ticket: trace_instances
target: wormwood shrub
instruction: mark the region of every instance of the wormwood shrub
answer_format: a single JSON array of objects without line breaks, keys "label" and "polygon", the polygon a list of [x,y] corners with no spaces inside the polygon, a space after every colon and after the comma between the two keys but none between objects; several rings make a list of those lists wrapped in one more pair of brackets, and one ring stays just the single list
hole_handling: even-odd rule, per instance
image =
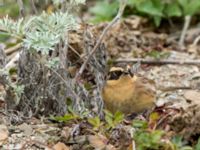
[{"label": "wormwood shrub", "polygon": [[[5,34],[17,39],[21,44],[19,55],[19,61],[16,68],[17,70],[17,81],[12,85],[9,79],[9,71],[6,67],[1,69],[1,76],[5,79],[2,84],[8,89],[6,94],[7,108],[9,110],[19,110],[26,116],[30,117],[34,115],[44,114],[48,115],[51,113],[62,114],[66,112],[66,99],[69,97],[78,101],[78,95],[74,91],[79,88],[73,89],[72,82],[67,76],[64,70],[69,62],[66,58],[66,48],[68,44],[68,32],[77,29],[76,17],[71,12],[73,8],[77,8],[77,5],[85,2],[85,0],[75,0],[63,1],[53,0],[54,5],[62,5],[62,10],[58,8],[55,12],[49,13],[43,12],[39,14],[16,20],[12,20],[8,15],[0,20],[0,24],[1,34]],[[67,84],[65,83],[68,78]]]}]

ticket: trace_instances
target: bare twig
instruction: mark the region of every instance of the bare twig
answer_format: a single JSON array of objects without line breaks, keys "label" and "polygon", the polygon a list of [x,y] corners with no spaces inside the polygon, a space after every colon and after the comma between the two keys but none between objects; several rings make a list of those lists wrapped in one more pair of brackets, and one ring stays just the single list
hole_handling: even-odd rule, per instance
[{"label": "bare twig", "polygon": [[4,49],[4,47],[1,43],[0,46],[0,69],[4,67],[6,64],[7,60],[6,55]]},{"label": "bare twig", "polygon": [[73,91],[71,87],[69,87],[69,85],[67,81],[56,71],[53,69],[49,67],[47,68],[49,69],[59,77],[64,83],[68,88],[69,91],[70,89],[70,91],[76,99],[77,101],[79,99],[78,95]]},{"label": "bare twig", "polygon": [[79,71],[76,75],[75,80],[77,80],[82,74],[86,67],[86,66],[90,60],[93,55],[96,51],[101,43],[104,37],[111,27],[119,20],[120,20],[121,17],[125,8],[126,4],[126,0],[121,0],[120,8],[119,9],[118,13],[114,19],[105,27],[96,44],[94,47],[91,51],[87,58],[84,62]]},{"label": "bare twig", "polygon": [[192,44],[193,46],[197,46],[197,45],[200,40],[200,35],[198,36],[197,36]]},{"label": "bare twig", "polygon": [[20,15],[21,17],[25,17],[25,12],[24,5],[22,0],[17,0],[18,5],[20,10]]},{"label": "bare twig", "polygon": [[41,148],[50,149],[52,148],[48,147],[48,145],[46,145],[46,144],[39,141],[30,139],[31,140],[26,140],[24,144],[21,146],[20,150],[27,149],[29,148],[27,147],[30,147],[34,145],[36,145]]},{"label": "bare twig", "polygon": [[76,50],[70,45],[68,45],[69,49],[73,52],[80,58],[82,58],[81,54],[78,54],[80,53]]},{"label": "bare twig", "polygon": [[37,10],[35,5],[34,0],[30,0],[31,8],[32,8],[32,12],[33,14],[37,14]]},{"label": "bare twig", "polygon": [[5,49],[6,56],[7,55],[9,55],[14,52],[18,51],[18,50],[21,46],[22,43],[18,43],[18,44],[14,46],[7,49]]},{"label": "bare twig", "polygon": [[18,60],[21,53],[22,52],[18,52],[6,65],[5,68],[7,69],[11,68],[15,66],[15,62]]},{"label": "bare twig", "polygon": [[185,37],[186,34],[191,21],[191,16],[185,16],[185,20],[183,29],[180,37],[179,44],[181,47],[184,47],[184,43]]},{"label": "bare twig", "polygon": [[181,65],[200,65],[200,60],[153,60],[138,58],[134,58],[132,59],[118,59],[113,62],[116,63],[135,63],[140,62],[141,64],[145,64],[160,65],[174,64]]},{"label": "bare twig", "polygon": [[66,62],[67,58],[68,44],[68,36],[66,36],[65,39],[64,43],[64,47],[62,46],[63,42],[60,42],[59,45],[59,55],[60,63],[60,67],[64,69],[67,67],[67,63]]},{"label": "bare twig", "polygon": [[168,87],[160,87],[156,88],[164,92],[170,91],[183,90],[190,90],[193,88],[189,86],[179,86],[181,87],[177,86],[170,86]]}]

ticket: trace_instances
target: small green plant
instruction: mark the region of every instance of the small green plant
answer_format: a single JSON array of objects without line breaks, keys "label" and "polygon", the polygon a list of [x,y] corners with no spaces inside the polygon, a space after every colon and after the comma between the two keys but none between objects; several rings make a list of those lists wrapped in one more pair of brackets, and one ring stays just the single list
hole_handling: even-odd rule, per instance
[{"label": "small green plant", "polygon": [[79,118],[79,116],[78,115],[70,114],[66,114],[63,116],[54,116],[56,117],[51,116],[50,119],[60,122],[68,122]]},{"label": "small green plant", "polygon": [[103,124],[98,116],[97,116],[93,118],[89,118],[87,119],[89,123],[93,126],[93,130],[99,130],[100,128]]},{"label": "small green plant", "polygon": [[63,116],[50,116],[50,119],[53,120],[60,122],[64,122],[65,123],[71,121],[78,120],[76,119],[81,119],[81,117],[74,112],[69,106],[68,109],[68,113],[67,113]]},{"label": "small green plant", "polygon": [[200,150],[200,139],[199,137],[197,144],[195,146],[195,150]]},{"label": "small green plant", "polygon": [[174,136],[171,141],[173,145],[173,150],[193,150],[193,148],[191,147],[186,145],[186,142],[184,142],[181,136]]},{"label": "small green plant", "polygon": [[[47,54],[48,55],[50,50],[54,50],[57,43],[58,44],[61,40],[65,40],[65,36],[68,31],[76,29],[77,25],[77,23],[75,17],[72,13],[69,13],[69,11],[63,12],[59,10],[57,12],[53,12],[50,14],[44,12],[40,15],[36,16],[32,16],[25,19],[21,18],[16,21],[12,20],[11,18],[7,16],[1,19],[0,20],[0,26],[1,30],[0,35],[8,35],[13,37],[17,39],[21,42],[22,42],[23,47],[26,47],[29,51],[33,51],[40,52],[43,54]],[[76,7],[76,5],[85,3],[85,0],[76,0],[62,1],[54,0],[54,3],[59,3],[63,5],[65,4],[67,5]]]},{"label": "small green plant", "polygon": [[135,119],[137,120],[133,120],[132,125],[134,128],[147,129],[148,125],[149,124],[145,121],[139,120]]},{"label": "small green plant", "polygon": [[110,129],[114,128],[120,123],[124,120],[124,114],[120,112],[116,112],[114,115],[110,112],[106,110],[104,111],[105,113],[105,120],[107,124],[106,123],[106,127],[109,129],[112,128]]},{"label": "small green plant", "polygon": [[169,57],[170,53],[171,52],[162,52],[164,51],[160,52],[155,50],[153,50],[149,52],[145,55],[150,56],[156,59],[166,58]]},{"label": "small green plant", "polygon": [[[200,12],[200,1],[198,0],[148,0],[128,0],[128,9],[132,9],[129,12],[140,15],[149,17],[149,18],[153,20],[155,25],[159,26],[163,18],[164,19],[169,19],[173,17],[183,17],[189,15],[194,15]],[[109,3],[107,0],[102,0],[104,1],[99,1],[91,10],[91,11],[95,16],[94,22],[97,22],[109,20],[117,13],[116,10],[118,9],[119,5],[119,1],[113,0]]]},{"label": "small green plant", "polygon": [[[148,122],[141,120],[136,120],[138,119],[134,120],[133,119],[132,126],[136,129],[133,135],[133,138],[136,144],[136,150],[193,150],[191,146],[188,146],[186,145],[187,143],[183,141],[182,137],[178,136],[173,137],[171,141],[167,138],[167,134],[165,131],[161,130],[155,130],[149,129]],[[151,118],[153,117],[155,119],[156,117],[157,119],[156,114],[153,114],[152,113]],[[196,146],[197,147],[195,150],[199,147],[198,142]]]},{"label": "small green plant", "polygon": [[60,62],[58,57],[54,57],[56,58],[52,58],[52,59],[48,61],[46,65],[48,66],[46,67],[53,68],[58,68],[59,64],[59,62]]},{"label": "small green plant", "polygon": [[101,1],[97,2],[97,3],[94,7],[93,6],[90,10],[91,13],[95,15],[94,19],[91,21],[96,22],[100,22],[104,21],[111,20],[117,12],[118,6],[119,8],[118,4],[119,5],[117,1],[115,1],[111,3],[110,4],[107,0],[105,1]]},{"label": "small green plant", "polygon": [[134,139],[136,143],[137,150],[146,150],[150,149],[155,150],[159,150],[164,144],[165,143],[161,142],[161,139],[164,134],[164,132],[160,130],[149,131],[139,130],[134,134]]}]

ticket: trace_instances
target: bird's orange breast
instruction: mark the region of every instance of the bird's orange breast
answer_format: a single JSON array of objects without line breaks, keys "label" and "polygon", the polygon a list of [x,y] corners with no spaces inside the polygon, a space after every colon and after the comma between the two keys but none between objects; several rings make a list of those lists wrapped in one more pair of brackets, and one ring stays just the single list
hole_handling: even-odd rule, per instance
[{"label": "bird's orange breast", "polygon": [[124,113],[127,114],[134,112],[140,112],[146,109],[147,109],[151,108],[154,104],[155,100],[155,95],[150,89],[146,88],[144,84],[141,83],[141,80],[128,76],[125,76],[121,77],[117,80],[108,80],[105,85],[102,92],[102,96],[106,107],[109,110],[114,113],[114,112],[119,111]]}]

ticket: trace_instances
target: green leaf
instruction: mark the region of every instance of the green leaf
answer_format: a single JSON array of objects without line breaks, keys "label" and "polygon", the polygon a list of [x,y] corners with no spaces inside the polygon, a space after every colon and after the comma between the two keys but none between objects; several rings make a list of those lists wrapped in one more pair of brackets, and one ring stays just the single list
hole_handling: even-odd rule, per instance
[{"label": "green leaf", "polygon": [[12,75],[17,74],[17,69],[15,68],[10,68],[9,71],[9,75]]},{"label": "green leaf", "polygon": [[104,110],[104,112],[106,115],[107,116],[111,118],[113,118],[113,114],[109,111],[108,110]]},{"label": "green leaf", "polygon": [[155,130],[150,132],[145,130],[137,130],[134,135],[134,139],[136,142],[136,147],[137,145],[136,149],[146,150],[149,149],[155,149],[155,150],[159,149],[159,147],[163,146],[164,143],[161,140],[162,136],[164,135],[164,131],[160,130]]},{"label": "green leaf", "polygon": [[148,126],[147,122],[142,120],[133,120],[132,125],[134,128],[139,128],[146,129]]},{"label": "green leaf", "polygon": [[117,13],[118,3],[115,2],[111,3],[107,2],[109,1],[100,1],[102,2],[97,2],[97,4],[93,7],[90,9],[90,12],[96,15],[102,16],[106,17],[104,16],[108,16],[108,18],[113,16],[113,15]]},{"label": "green leaf", "polygon": [[164,5],[161,4],[163,3],[159,0],[147,0],[149,1],[145,1],[141,3],[137,6],[137,9],[141,12],[145,13],[154,17],[155,16],[161,16],[159,17],[163,16],[163,13],[162,12],[164,8]]},{"label": "green leaf", "polygon": [[24,89],[26,87],[23,85],[15,85],[13,86],[15,91],[19,96],[23,93],[24,93]]},{"label": "green leaf", "polygon": [[53,121],[54,120],[61,122],[69,122],[67,121],[73,120],[79,118],[78,116],[71,114],[66,114],[63,116],[58,116],[54,117],[52,116],[50,117]]},{"label": "green leaf", "polygon": [[180,17],[182,14],[181,8],[179,7],[178,3],[168,3],[166,6],[165,11],[164,11],[167,17]]},{"label": "green leaf", "polygon": [[178,0],[178,2],[183,8],[187,6],[189,2],[190,1],[192,0],[187,1],[189,0]]},{"label": "green leaf", "polygon": [[154,50],[153,50],[148,53],[147,54],[147,55],[152,57],[156,59],[166,58],[169,57],[170,53],[168,52],[161,52]]},{"label": "green leaf", "polygon": [[0,31],[0,43],[4,43],[5,41],[9,39],[10,36],[6,33],[4,33]]},{"label": "green leaf", "polygon": [[178,0],[178,1],[182,8],[184,12],[185,17],[187,15],[193,15],[198,12],[199,12],[200,6],[200,1],[198,0]]},{"label": "green leaf", "polygon": [[60,60],[59,62],[59,57],[56,57],[52,58],[52,59],[48,61],[46,65],[50,68],[58,68],[59,64]]},{"label": "green leaf", "polygon": [[115,124],[117,124],[123,121],[124,117],[124,114],[120,112],[117,111],[114,116],[114,120]]},{"label": "green leaf", "polygon": [[[104,110],[105,114],[105,120],[107,124],[107,126],[106,124],[107,128],[114,128],[116,124],[114,121],[114,117],[112,113],[107,110]],[[117,116],[118,116],[118,115],[117,114]]]},{"label": "green leaf", "polygon": [[88,122],[95,128],[93,129],[99,129],[100,125],[101,127],[101,122],[99,117],[95,116],[97,117],[92,118],[88,118]]},{"label": "green leaf", "polygon": [[199,10],[200,8],[200,1],[198,0],[192,0],[188,3],[190,4],[185,8],[187,8],[185,12],[186,15],[193,15],[197,13],[198,12],[200,12]]},{"label": "green leaf", "polygon": [[119,8],[119,3],[117,1],[110,3],[107,1],[99,1],[101,2],[97,2],[96,5],[89,10],[91,13],[95,15],[95,18],[92,20],[96,22],[105,21],[112,19],[112,18],[117,12],[118,6]]},{"label": "green leaf", "polygon": [[164,134],[164,131],[160,130],[156,130],[152,132],[151,135],[152,139],[151,139],[153,143],[157,143],[161,138]]},{"label": "green leaf", "polygon": [[159,27],[161,22],[161,17],[157,16],[154,16],[153,19],[156,26],[157,27]]},{"label": "green leaf", "polygon": [[185,146],[180,149],[181,150],[193,150],[193,148],[189,146]]},{"label": "green leaf", "polygon": [[195,150],[200,150],[200,138],[199,138],[197,143],[195,147]]},{"label": "green leaf", "polygon": [[178,150],[179,149],[183,150],[181,148],[185,147],[184,146],[184,144],[182,138],[183,137],[176,135],[178,136],[174,136],[172,139],[172,142]]}]

